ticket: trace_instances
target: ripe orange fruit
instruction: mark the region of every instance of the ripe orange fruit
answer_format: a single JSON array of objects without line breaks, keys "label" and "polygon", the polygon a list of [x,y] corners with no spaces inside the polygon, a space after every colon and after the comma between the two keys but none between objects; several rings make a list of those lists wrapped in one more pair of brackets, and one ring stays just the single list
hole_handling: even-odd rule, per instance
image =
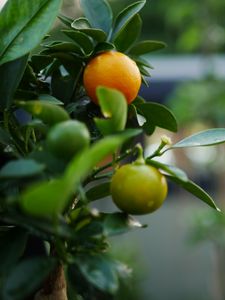
[{"label": "ripe orange fruit", "polygon": [[167,195],[167,182],[165,176],[160,173],[157,169],[151,166],[144,164],[138,164],[134,163],[132,164],[127,164],[118,169],[112,177],[111,186],[110,185],[112,198],[114,202],[121,210],[130,214],[138,215],[150,213],[154,211],[160,207],[164,201]]},{"label": "ripe orange fruit", "polygon": [[113,51],[109,51],[100,54],[91,60],[87,65],[84,71],[83,79],[83,83],[87,93],[91,100],[97,104],[98,100],[96,94],[96,88],[99,86],[103,86],[116,89],[123,93],[126,98],[128,104],[132,102],[136,97],[140,88],[141,84],[141,75],[139,69],[134,61],[124,54],[119,52]]}]

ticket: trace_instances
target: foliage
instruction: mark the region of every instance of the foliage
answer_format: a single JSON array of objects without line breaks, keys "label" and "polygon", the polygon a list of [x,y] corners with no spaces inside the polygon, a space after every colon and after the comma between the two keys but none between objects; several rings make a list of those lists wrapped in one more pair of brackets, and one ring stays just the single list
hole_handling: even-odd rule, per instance
[{"label": "foliage", "polygon": [[[101,86],[98,91],[100,107],[92,103],[85,93],[82,82],[82,74],[88,62],[100,52],[115,50],[123,51],[136,62],[142,75],[143,84],[151,66],[141,55],[163,48],[165,44],[156,40],[137,41],[142,26],[139,13],[145,4],[145,0],[136,2],[124,9],[114,18],[110,6],[103,0],[80,0],[85,17],[74,20],[62,15],[58,17],[66,27],[62,31],[70,40],[49,41],[46,34],[58,13],[61,0],[9,0],[0,14],[1,41],[0,46],[0,96],[0,147],[1,151],[0,172],[0,228],[1,242],[0,257],[0,282],[2,299],[23,299],[37,292],[59,263],[65,266],[69,300],[79,295],[81,299],[109,299],[117,291],[121,277],[126,277],[127,273],[123,265],[107,253],[108,245],[108,237],[134,229],[144,227],[137,220],[123,212],[103,213],[90,208],[90,202],[97,200],[110,194],[109,189],[111,176],[120,163],[126,158],[135,160],[138,150],[133,139],[142,134],[152,135],[157,126],[175,132],[177,128],[177,122],[170,110],[164,106],[138,98],[128,107],[122,93]],[[191,181],[184,172],[178,168],[160,163],[153,159],[176,148],[212,145],[225,142],[225,129],[213,129],[185,139],[174,145],[170,145],[167,139],[163,138],[157,150],[144,161],[165,173],[167,177],[212,207],[219,210],[211,197],[202,189]],[[75,119],[86,124],[91,136],[91,145],[78,152],[69,160],[55,156],[48,147],[46,140],[52,127],[71,119]],[[28,257],[29,239],[36,237],[45,250],[41,257]],[[41,52],[32,55],[30,52],[41,42]],[[102,160],[112,154],[112,160],[102,165]],[[136,28],[134,36],[130,34],[132,28]],[[139,124],[140,116],[144,119],[144,124]]]}]

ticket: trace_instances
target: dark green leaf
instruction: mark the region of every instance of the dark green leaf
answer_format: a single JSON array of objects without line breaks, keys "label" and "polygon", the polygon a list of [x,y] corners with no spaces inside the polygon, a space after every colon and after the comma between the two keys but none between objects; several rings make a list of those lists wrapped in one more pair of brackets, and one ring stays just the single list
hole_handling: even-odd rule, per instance
[{"label": "dark green leaf", "polygon": [[103,227],[104,225],[104,231],[105,235],[110,236],[124,233],[136,228],[143,228],[144,226],[131,216],[124,213],[114,213],[112,214],[106,214],[105,213]]},{"label": "dark green leaf", "polygon": [[112,23],[112,12],[110,7],[108,3],[104,0],[81,0],[80,3],[85,16],[86,16],[92,27],[101,29],[107,33],[107,35],[110,31]]},{"label": "dark green leaf", "polygon": [[164,171],[169,174],[185,182],[189,181],[188,180],[187,174],[182,170],[174,166],[169,165],[161,163],[157,161],[150,159],[147,158],[146,161],[146,163]]},{"label": "dark green leaf", "polygon": [[5,274],[18,260],[22,255],[25,249],[25,247],[27,240],[27,232],[21,229],[17,228],[11,228],[4,232],[0,232],[1,247],[0,248],[0,273]]},{"label": "dark green leaf", "polygon": [[25,70],[28,58],[28,56],[24,56],[20,58],[10,62],[4,64],[0,66],[0,79],[1,77],[0,84],[0,110],[4,110],[5,108],[9,108],[13,100],[13,97],[16,90],[21,80]]},{"label": "dark green leaf", "polygon": [[142,25],[142,21],[139,15],[137,13],[122,29],[117,35],[114,41],[115,46],[118,51],[124,52],[130,48],[136,41],[138,38],[140,34]]},{"label": "dark green leaf", "polygon": [[142,41],[136,44],[129,50],[129,54],[134,55],[142,55],[146,54],[150,52],[156,51],[162,49],[166,47],[166,44],[162,42],[158,41],[146,40],[147,41]]},{"label": "dark green leaf", "polygon": [[9,275],[3,288],[3,300],[23,300],[27,298],[31,293],[36,291],[37,288],[40,288],[41,283],[45,280],[48,275],[56,266],[56,260],[52,258],[43,258],[37,257],[39,258],[34,258],[25,260],[19,263],[13,270]]},{"label": "dark green leaf", "polygon": [[82,48],[76,44],[71,42],[52,42],[54,43],[46,44],[45,43],[45,47],[49,49],[47,49],[43,52],[45,53],[58,52],[72,52],[80,54],[83,54]]},{"label": "dark green leaf", "polygon": [[149,61],[145,59],[140,57],[135,56],[131,56],[132,59],[136,62],[138,66],[140,65],[144,67],[151,68],[149,69],[154,69],[154,67],[148,62]]},{"label": "dark green leaf", "polygon": [[98,53],[114,50],[115,48],[115,47],[112,43],[106,42],[101,42],[103,43],[98,43],[97,46],[96,45],[94,52],[97,54]]},{"label": "dark green leaf", "polygon": [[13,178],[21,178],[25,177],[34,176],[41,173],[44,169],[46,167],[42,164],[36,162],[36,161],[29,159],[20,159],[18,160],[10,161],[0,169],[0,178],[4,179]]},{"label": "dark green leaf", "polygon": [[213,208],[219,211],[221,210],[216,206],[216,205],[212,198],[200,187],[195,183],[189,180],[190,181],[184,181],[180,178],[172,176],[169,176],[167,175],[168,178],[189,192],[194,195],[201,200]]},{"label": "dark green leaf", "polygon": [[118,14],[115,20],[115,22],[113,28],[113,32],[112,37],[114,41],[123,29],[138,12],[142,9],[146,2],[145,0],[143,1],[139,1],[132,4],[127,7]]},{"label": "dark green leaf", "polygon": [[152,134],[156,126],[175,132],[177,131],[177,123],[175,118],[171,111],[166,107],[163,105],[157,103],[151,102],[147,102],[149,103],[138,104],[136,105],[138,112],[147,120],[144,124],[144,129],[147,134]]},{"label": "dark green leaf", "polygon": [[49,65],[52,63],[54,58],[50,56],[46,55],[33,55],[31,58],[31,63],[33,68],[37,73],[44,69]]},{"label": "dark green leaf", "polygon": [[101,109],[101,111],[105,119],[95,118],[95,122],[97,126],[103,135],[107,135],[115,133],[124,130],[126,124],[127,118],[127,103],[125,98],[123,94],[117,90],[103,87],[97,87],[97,95],[98,99]]},{"label": "dark green leaf", "polygon": [[15,0],[13,1],[7,1],[6,5],[3,8],[0,15],[0,34],[1,38],[0,47],[0,64],[16,59],[26,54],[36,47],[44,36],[50,29],[56,17],[62,2],[61,0]]},{"label": "dark green leaf", "polygon": [[90,54],[93,51],[94,47],[92,42],[89,36],[84,33],[78,31],[70,30],[63,30],[64,35],[65,34],[73,40],[77,45],[81,47],[86,54]]},{"label": "dark green leaf", "polygon": [[116,270],[114,261],[105,255],[101,254],[102,255],[88,255],[79,257],[76,259],[76,263],[78,266],[81,272],[86,279],[87,280],[97,288],[103,291],[113,294],[117,291],[118,287],[118,283],[117,270]]},{"label": "dark green leaf", "polygon": [[70,18],[61,14],[57,17],[61,20],[61,22],[70,28],[71,28],[71,25],[73,21],[74,20]]},{"label": "dark green leaf", "polygon": [[5,146],[6,146],[12,143],[12,141],[11,137],[8,132],[7,132],[3,129],[0,127],[0,144],[1,144]]},{"label": "dark green leaf", "polygon": [[92,28],[90,24],[86,18],[78,18],[73,22],[71,26],[76,30],[77,30],[86,34],[93,38],[95,40],[99,42],[102,42],[106,40],[107,38],[107,36],[105,32],[100,29]]},{"label": "dark green leaf", "polygon": [[203,146],[209,146],[218,144],[223,143],[225,142],[225,128],[213,128],[215,129],[211,129],[199,132],[184,139],[175,144],[171,147],[172,149],[175,148],[192,147]]},{"label": "dark green leaf", "polygon": [[87,196],[88,201],[95,201],[102,198],[106,197],[110,195],[110,182],[103,182],[105,183],[101,183],[95,186],[90,188],[86,193],[86,198]]}]

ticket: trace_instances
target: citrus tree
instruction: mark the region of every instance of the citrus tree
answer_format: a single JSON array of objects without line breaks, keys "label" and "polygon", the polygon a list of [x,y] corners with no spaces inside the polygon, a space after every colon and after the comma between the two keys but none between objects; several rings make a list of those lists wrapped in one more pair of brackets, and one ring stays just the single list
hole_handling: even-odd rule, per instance
[{"label": "citrus tree", "polygon": [[[138,94],[141,83],[147,84],[146,77],[152,67],[142,56],[147,53],[164,48],[164,43],[152,40],[138,41],[142,23],[139,13],[146,1],[138,1],[125,8],[115,18],[106,0],[80,0],[84,16],[75,20],[59,14],[62,0],[8,0],[0,14],[0,30],[1,34],[0,51],[0,145],[1,149],[0,184],[0,286],[1,300],[44,299],[111,299],[118,289],[120,280],[126,278],[128,268],[108,254],[108,237],[144,227],[131,215],[146,214],[154,211],[161,206],[167,196],[167,180],[173,181],[213,208],[219,210],[212,198],[179,168],[161,163],[156,158],[176,148],[213,145],[225,142],[225,128],[204,130],[173,145],[167,136],[162,137],[158,147],[149,157],[143,157],[142,145],[135,143],[140,135],[152,135],[157,126],[173,132],[178,131],[175,116],[163,105],[142,99]],[[118,208],[115,212],[107,213],[93,209],[91,203],[107,196],[111,197]],[[64,26],[62,32],[66,38],[61,40],[54,40],[47,34],[57,15]],[[35,243],[39,249],[31,249]],[[39,51],[32,52],[39,45]]]}]

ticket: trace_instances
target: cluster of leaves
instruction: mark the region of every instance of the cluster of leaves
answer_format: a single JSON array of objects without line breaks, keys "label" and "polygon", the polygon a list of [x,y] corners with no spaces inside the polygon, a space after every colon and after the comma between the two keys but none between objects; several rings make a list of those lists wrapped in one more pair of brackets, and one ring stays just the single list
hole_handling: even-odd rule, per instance
[{"label": "cluster of leaves", "polygon": [[[126,157],[135,158],[136,150],[133,144],[133,138],[142,133],[151,135],[157,126],[172,131],[177,131],[177,123],[173,115],[165,106],[152,102],[146,102],[139,96],[128,108],[125,98],[120,92],[102,87],[97,90],[100,108],[91,103],[85,93],[82,83],[82,73],[88,61],[100,52],[115,50],[125,52],[136,61],[143,77],[149,75],[146,69],[152,66],[141,56],[147,53],[165,47],[163,43],[156,41],[137,41],[141,28],[139,12],[146,2],[141,0],[127,7],[113,19],[112,11],[104,0],[80,0],[85,17],[74,20],[61,15],[60,19],[68,28],[62,31],[71,41],[49,41],[46,35],[57,15],[61,4],[60,0],[9,0],[0,14],[1,39],[0,50],[0,89],[1,93],[0,106],[0,147],[1,151],[0,172],[0,235],[2,246],[0,250],[0,284],[3,299],[24,299],[39,288],[44,279],[55,267],[59,260],[67,266],[69,297],[79,294],[85,299],[93,299],[102,293],[108,296],[115,293],[119,285],[119,278],[124,278],[128,272],[124,265],[111,258],[106,251],[108,247],[107,240],[109,236],[126,232],[131,229],[143,226],[132,217],[122,212],[108,213],[97,212],[89,208],[89,203],[110,195],[109,186],[113,170],[108,173],[108,167],[114,167]],[[153,157],[160,156],[166,151],[181,147],[204,146],[225,142],[225,129],[216,129],[200,133],[168,147],[164,140],[150,157],[146,158],[146,162],[164,171],[167,177],[211,206],[217,208],[211,197],[188,178],[186,174],[178,168],[157,162]],[[73,157],[70,161],[58,158],[51,153],[46,144],[46,137],[50,128],[55,124],[69,119],[76,119],[86,123],[89,129],[92,142],[91,146]],[[41,245],[47,245],[45,256],[28,258],[31,237],[36,237]],[[105,157],[113,154],[113,160],[101,167],[97,166]],[[33,55],[29,54],[42,40],[43,44],[40,53]]]}]

